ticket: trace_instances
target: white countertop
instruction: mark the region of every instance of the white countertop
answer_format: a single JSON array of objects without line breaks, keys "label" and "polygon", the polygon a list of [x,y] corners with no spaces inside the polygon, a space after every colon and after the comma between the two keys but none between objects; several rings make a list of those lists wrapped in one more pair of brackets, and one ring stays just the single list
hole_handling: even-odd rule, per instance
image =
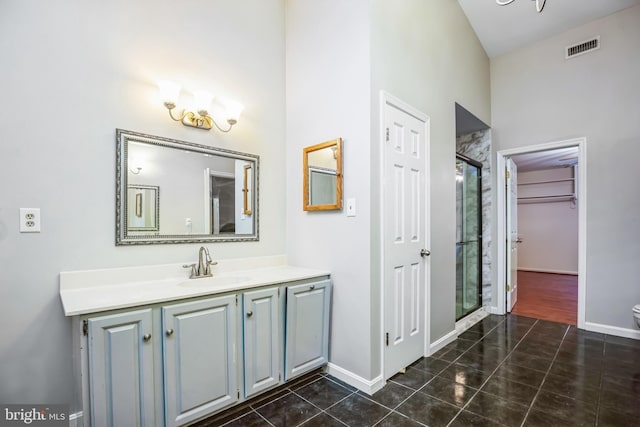
[{"label": "white countertop", "polygon": [[222,293],[330,275],[328,271],[286,265],[286,257],[281,256],[218,261],[218,265],[212,267],[213,278],[189,279],[189,270],[182,268],[183,263],[148,266],[65,272],[60,272],[60,294],[66,316],[72,316],[170,301]]}]

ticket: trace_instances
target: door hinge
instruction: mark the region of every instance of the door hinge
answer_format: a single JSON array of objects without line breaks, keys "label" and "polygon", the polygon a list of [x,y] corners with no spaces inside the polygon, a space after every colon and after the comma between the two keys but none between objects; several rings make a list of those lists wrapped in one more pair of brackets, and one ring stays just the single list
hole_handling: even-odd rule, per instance
[{"label": "door hinge", "polygon": [[82,327],[82,332],[83,336],[87,336],[88,334],[88,320],[83,320]]},{"label": "door hinge", "polygon": [[238,306],[238,294],[237,296],[236,294],[235,299],[236,306]]},{"label": "door hinge", "polygon": [[280,293],[281,289],[279,288],[277,289],[278,293],[278,297],[280,297]]},{"label": "door hinge", "polygon": [[237,394],[237,398],[240,399],[240,392],[238,389]]},{"label": "door hinge", "polygon": [[390,139],[390,130],[387,126],[385,133],[385,139],[387,143]]},{"label": "door hinge", "polygon": [[281,373],[279,373],[279,377],[278,381],[280,382],[282,378]]},{"label": "door hinge", "polygon": [[386,343],[386,346],[389,346],[389,333],[386,333],[385,339]]},{"label": "door hinge", "polygon": [[510,292],[511,290],[510,283],[509,285],[507,282],[506,287],[507,292]]},{"label": "door hinge", "polygon": [[510,179],[510,172],[511,171],[507,170],[506,169],[505,174],[506,179]]}]

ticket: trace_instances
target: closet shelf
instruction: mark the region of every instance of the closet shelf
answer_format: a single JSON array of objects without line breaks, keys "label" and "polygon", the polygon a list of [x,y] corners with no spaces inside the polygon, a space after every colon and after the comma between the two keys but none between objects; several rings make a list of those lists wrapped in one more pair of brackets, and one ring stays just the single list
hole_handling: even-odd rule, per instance
[{"label": "closet shelf", "polygon": [[545,184],[549,183],[568,182],[572,182],[576,180],[573,178],[567,178],[565,179],[557,179],[541,181],[529,182],[518,183],[517,185],[519,186],[530,185]]},{"label": "closet shelf", "polygon": [[565,194],[561,195],[540,196],[522,197],[518,197],[517,200],[519,204],[526,203],[550,203],[557,202],[574,201],[578,200],[574,194]]}]

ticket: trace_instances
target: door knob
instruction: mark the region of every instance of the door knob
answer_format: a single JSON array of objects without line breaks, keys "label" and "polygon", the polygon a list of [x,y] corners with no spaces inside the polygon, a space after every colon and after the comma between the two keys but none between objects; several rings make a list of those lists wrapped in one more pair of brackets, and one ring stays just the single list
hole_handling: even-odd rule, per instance
[{"label": "door knob", "polygon": [[248,312],[247,313],[247,317],[250,317],[254,314],[252,313],[254,312],[250,311]]},{"label": "door knob", "polygon": [[431,252],[429,250],[422,248],[424,249],[421,249],[420,253],[421,257],[425,257],[430,256]]},{"label": "door knob", "polygon": [[143,335],[143,339],[146,343],[147,342],[151,339],[151,335],[150,333]]},{"label": "door knob", "polygon": [[166,331],[166,335],[168,336],[172,336],[174,332],[174,330],[173,329],[169,329]]}]

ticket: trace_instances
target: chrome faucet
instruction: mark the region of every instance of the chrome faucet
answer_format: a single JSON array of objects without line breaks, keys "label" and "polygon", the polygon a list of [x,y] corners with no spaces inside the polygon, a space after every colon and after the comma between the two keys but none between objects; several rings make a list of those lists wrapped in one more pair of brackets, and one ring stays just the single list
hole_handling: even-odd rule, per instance
[{"label": "chrome faucet", "polygon": [[195,263],[191,264],[187,264],[183,265],[183,268],[191,268],[190,278],[193,279],[209,277],[212,277],[211,265],[216,265],[218,262],[213,262],[208,249],[203,246],[199,249],[198,261],[197,268]]}]

